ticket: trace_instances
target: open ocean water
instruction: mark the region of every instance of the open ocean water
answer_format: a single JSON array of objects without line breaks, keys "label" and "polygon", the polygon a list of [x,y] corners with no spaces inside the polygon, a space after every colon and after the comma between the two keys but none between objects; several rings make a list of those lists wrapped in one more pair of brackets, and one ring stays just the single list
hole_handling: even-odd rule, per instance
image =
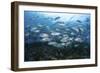
[{"label": "open ocean water", "polygon": [[25,50],[24,55],[25,53],[24,58],[25,58],[24,61],[35,61],[56,60],[79,59],[85,59],[90,58],[90,17],[91,15],[87,13],[74,13],[60,12],[56,12],[38,11],[24,11],[24,42],[25,46],[24,47]]}]

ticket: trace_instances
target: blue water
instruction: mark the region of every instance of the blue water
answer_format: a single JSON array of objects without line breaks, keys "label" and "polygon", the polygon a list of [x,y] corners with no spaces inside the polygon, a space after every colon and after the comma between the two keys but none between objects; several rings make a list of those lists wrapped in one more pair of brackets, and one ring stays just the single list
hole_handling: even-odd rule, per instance
[{"label": "blue water", "polygon": [[[52,38],[57,39],[60,35],[63,39],[62,35],[68,35],[69,38],[74,38],[72,39],[78,38],[78,35],[81,40],[82,38],[82,41],[89,42],[90,42],[90,14],[86,14],[72,13],[68,13],[52,12],[47,12],[31,11],[24,11],[24,19],[25,35],[25,40],[26,44],[28,41],[28,43],[35,42],[42,42],[43,37],[41,37],[40,38],[40,34],[43,35],[41,34],[46,34],[49,36],[46,38],[49,38],[52,40],[54,39]],[[61,33],[55,37],[51,35],[53,32],[56,33]],[[73,35],[70,34],[72,33]],[[44,37],[45,38],[47,37]]]},{"label": "blue water", "polygon": [[[89,48],[90,42],[90,16],[92,16],[88,13],[77,13],[59,12],[55,12],[39,11],[26,11],[28,10],[24,11],[24,38],[25,44],[43,43],[46,43],[46,46],[52,46],[56,48],[70,48],[70,46],[74,46],[73,49],[76,47],[80,46],[80,42],[82,44],[86,44],[82,47],[85,48],[91,49]],[[80,48],[82,48],[81,46]]]}]

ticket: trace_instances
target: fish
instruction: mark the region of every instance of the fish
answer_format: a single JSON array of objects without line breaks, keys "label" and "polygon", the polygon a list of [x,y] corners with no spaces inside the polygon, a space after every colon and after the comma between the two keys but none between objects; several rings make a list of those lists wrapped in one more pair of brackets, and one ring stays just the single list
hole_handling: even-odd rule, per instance
[{"label": "fish", "polygon": [[57,20],[61,18],[59,16],[54,19]]},{"label": "fish", "polygon": [[72,35],[75,35],[75,33],[73,32],[69,33]]},{"label": "fish", "polygon": [[57,24],[62,26],[66,25],[63,21],[59,21],[54,24]]},{"label": "fish", "polygon": [[44,26],[40,24],[37,26],[41,27]]},{"label": "fish", "polygon": [[77,21],[77,22],[82,23],[82,21],[78,20]]},{"label": "fish", "polygon": [[60,24],[58,25],[64,26],[66,24]]},{"label": "fish", "polygon": [[46,37],[46,38],[50,36],[46,33],[42,33],[41,35],[40,33],[40,37]]},{"label": "fish", "polygon": [[68,38],[66,37],[63,38],[59,41],[63,42],[67,42],[68,40]]},{"label": "fish", "polygon": [[36,30],[33,32],[40,32],[40,30]]},{"label": "fish", "polygon": [[81,42],[84,41],[80,38],[76,38],[75,41],[77,42]]},{"label": "fish", "polygon": [[76,44],[75,43],[74,47],[78,47],[80,45]]},{"label": "fish", "polygon": [[53,45],[58,44],[56,42],[52,42],[52,41],[47,44],[49,45]]},{"label": "fish", "polygon": [[59,21],[56,23],[60,24],[64,24],[64,22],[63,21]]},{"label": "fish", "polygon": [[25,36],[29,36],[31,34],[27,32],[26,34],[25,32]]},{"label": "fish", "polygon": [[37,28],[38,27],[34,27],[30,29],[31,31],[35,31]]},{"label": "fish", "polygon": [[88,18],[87,17],[85,21],[88,22],[91,20]]},{"label": "fish", "polygon": [[72,28],[72,29],[77,32],[79,32],[79,28],[75,27]]},{"label": "fish", "polygon": [[70,42],[66,42],[66,47],[72,43]]},{"label": "fish", "polygon": [[65,43],[61,43],[62,47],[63,46],[67,45]]},{"label": "fish", "polygon": [[42,41],[46,41],[44,42],[49,41],[52,39],[48,38],[43,38]]},{"label": "fish", "polygon": [[55,35],[60,35],[60,33],[58,32],[52,32],[51,35],[57,36]]}]

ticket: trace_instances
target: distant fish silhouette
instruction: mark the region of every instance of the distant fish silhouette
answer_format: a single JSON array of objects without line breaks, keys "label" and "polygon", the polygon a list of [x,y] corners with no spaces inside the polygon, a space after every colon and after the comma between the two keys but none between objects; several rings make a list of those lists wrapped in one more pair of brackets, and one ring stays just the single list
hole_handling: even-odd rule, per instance
[{"label": "distant fish silhouette", "polygon": [[54,24],[60,24],[65,25],[65,23],[61,21],[59,21]]},{"label": "distant fish silhouette", "polygon": [[87,17],[85,21],[88,22],[91,20],[88,18]]},{"label": "distant fish silhouette", "polygon": [[52,41],[47,44],[49,45],[56,45],[57,43]]},{"label": "distant fish silhouette", "polygon": [[57,22],[60,24],[64,24],[65,23],[61,21]]},{"label": "distant fish silhouette", "polygon": [[77,20],[77,22],[82,23],[80,20]]},{"label": "distant fish silhouette", "polygon": [[76,40],[74,41],[79,42],[80,42],[84,41],[80,38],[78,37],[74,39]]},{"label": "distant fish silhouette", "polygon": [[42,33],[41,35],[40,33],[40,37],[43,37],[46,38],[50,36],[46,33]]},{"label": "distant fish silhouette", "polygon": [[56,36],[56,35],[60,35],[60,33],[58,32],[52,32],[51,35]]},{"label": "distant fish silhouette", "polygon": [[49,41],[52,39],[48,38],[43,38],[42,41],[46,41],[44,42]]},{"label": "distant fish silhouette", "polygon": [[29,30],[33,31],[37,30],[37,27],[33,27]]},{"label": "distant fish silhouette", "polygon": [[36,31],[33,31],[37,33],[41,31],[39,30],[35,30]]},{"label": "distant fish silhouette", "polygon": [[79,28],[73,27],[72,30],[77,32],[78,34],[79,32]]},{"label": "distant fish silhouette", "polygon": [[40,24],[37,26],[41,27],[44,26]]},{"label": "distant fish silhouette", "polygon": [[59,16],[54,19],[57,20],[61,18]]},{"label": "distant fish silhouette", "polygon": [[31,34],[27,32],[26,34],[25,32],[25,36],[29,36]]}]

